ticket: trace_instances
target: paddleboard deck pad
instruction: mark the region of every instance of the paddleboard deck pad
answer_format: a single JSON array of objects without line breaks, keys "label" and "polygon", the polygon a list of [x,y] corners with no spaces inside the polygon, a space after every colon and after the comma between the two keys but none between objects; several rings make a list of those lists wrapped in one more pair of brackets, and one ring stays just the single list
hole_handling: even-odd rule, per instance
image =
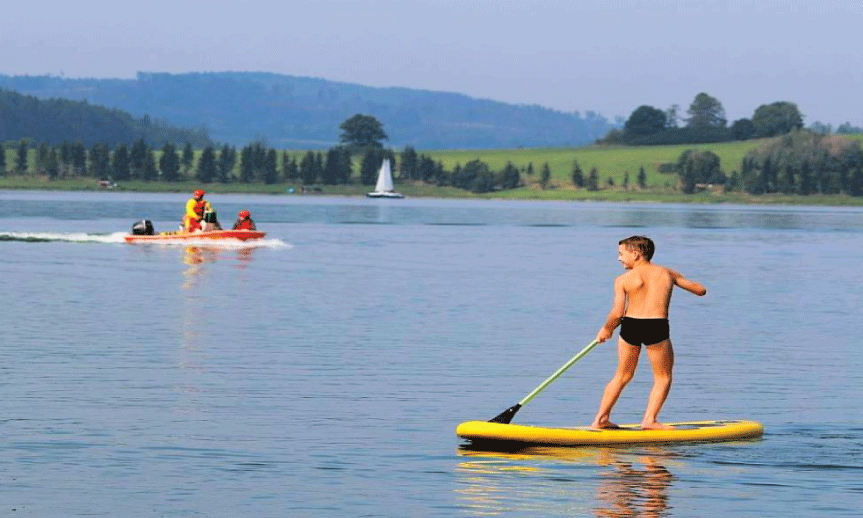
[{"label": "paddleboard deck pad", "polygon": [[763,434],[763,424],[754,421],[740,420],[709,421],[668,423],[676,428],[672,430],[642,430],[639,424],[623,425],[619,428],[597,430],[585,427],[565,428],[551,428],[511,424],[496,423],[485,421],[471,421],[460,424],[456,430],[456,435],[475,444],[514,443],[529,445],[580,446],[658,443],[717,442],[757,438]]}]

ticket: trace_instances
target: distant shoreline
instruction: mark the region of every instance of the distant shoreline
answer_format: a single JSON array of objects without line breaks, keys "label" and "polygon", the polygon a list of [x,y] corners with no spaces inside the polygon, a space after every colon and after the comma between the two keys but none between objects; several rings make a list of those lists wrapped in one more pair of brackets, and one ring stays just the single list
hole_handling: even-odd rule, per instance
[{"label": "distant shoreline", "polygon": [[[510,190],[479,194],[450,187],[442,187],[417,183],[397,183],[396,190],[409,198],[490,199],[539,201],[584,201],[626,203],[665,203],[787,205],[854,207],[863,206],[863,197],[853,197],[841,194],[804,196],[776,194],[758,195],[709,191],[688,195],[675,191],[655,188],[626,190],[620,187],[610,187],[595,191],[559,187],[543,190],[535,186],[527,186]],[[309,197],[324,196],[362,197],[374,187],[359,185],[316,185],[321,190],[300,194],[300,186],[292,183],[281,183],[269,185],[258,183],[201,184],[197,182],[187,181],[174,183],[133,181],[121,182],[115,187],[100,187],[98,179],[88,178],[52,180],[30,175],[12,175],[0,178],[0,190],[10,191],[23,190],[108,192],[189,193],[196,189],[201,188],[212,194],[262,194]]]},{"label": "distant shoreline", "polygon": [[[680,181],[676,166],[682,154],[691,150],[710,151],[718,157],[726,175],[739,174],[744,157],[766,141],[762,139],[693,145],[633,146],[589,146],[577,148],[547,148],[431,150],[421,152],[449,173],[478,159],[496,176],[509,166],[517,169],[522,187],[479,194],[450,186],[440,186],[396,178],[395,189],[407,197],[420,198],[498,199],[656,203],[737,204],[832,206],[863,206],[863,198],[842,194],[772,194],[755,195],[740,191],[725,193],[722,186],[717,185],[693,194],[683,194],[677,187]],[[199,188],[215,193],[287,195],[291,188],[296,196],[302,185],[286,181],[285,163],[276,163],[280,183],[266,185],[258,177],[254,183],[237,182],[201,184],[193,179],[171,182],[119,181],[115,190],[129,192],[166,192],[189,193]],[[46,175],[32,173],[38,170],[35,150],[29,150],[28,173],[0,176],[0,189],[26,189],[96,191],[109,189],[99,186],[99,180],[91,176],[49,180]],[[359,184],[359,156],[354,156],[352,183],[336,185],[309,184],[313,191],[305,195],[363,196],[374,188]],[[596,171],[598,191],[573,187],[572,171],[577,163],[584,179]],[[190,179],[197,171],[194,164],[200,161],[202,150],[194,150],[193,164],[182,175]],[[546,190],[540,187],[540,171],[547,166],[550,173]],[[302,151],[282,151],[280,162],[287,156],[300,161],[304,155]],[[15,163],[14,150],[6,150],[6,165]],[[241,175],[236,162],[228,177],[235,178]],[[844,135],[843,139],[863,141],[863,135]],[[161,152],[156,150],[154,158],[158,161]]]}]

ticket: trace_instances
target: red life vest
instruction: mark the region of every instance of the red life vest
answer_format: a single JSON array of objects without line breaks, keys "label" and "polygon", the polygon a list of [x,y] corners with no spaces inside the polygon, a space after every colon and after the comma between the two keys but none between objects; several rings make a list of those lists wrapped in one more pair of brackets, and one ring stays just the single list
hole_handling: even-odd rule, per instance
[{"label": "red life vest", "polygon": [[203,219],[205,210],[208,204],[208,202],[202,199],[200,200],[196,200],[196,202],[193,209],[199,220]]},{"label": "red life vest", "polygon": [[235,230],[255,230],[256,228],[254,223],[251,218],[247,218],[236,222],[233,228]]}]

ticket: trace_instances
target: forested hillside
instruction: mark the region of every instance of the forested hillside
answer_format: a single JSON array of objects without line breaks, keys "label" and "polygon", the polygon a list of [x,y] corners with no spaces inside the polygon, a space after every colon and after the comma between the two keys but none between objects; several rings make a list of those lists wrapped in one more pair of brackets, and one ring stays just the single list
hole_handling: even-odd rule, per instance
[{"label": "forested hillside", "polygon": [[213,140],[233,145],[244,145],[251,141],[262,141],[273,147],[295,149],[327,148],[339,142],[338,125],[356,112],[371,115],[383,122],[393,147],[408,145],[424,149],[508,148],[550,146],[576,146],[591,143],[607,133],[614,125],[595,112],[565,113],[538,106],[514,105],[456,94],[401,88],[376,88],[324,80],[264,73],[225,73],[153,74],[140,72],[136,79],[75,79],[47,76],[0,76],[0,86],[44,98],[58,97],[81,100],[127,111],[137,117],[146,115],[186,127],[206,127]]},{"label": "forested hillside", "polygon": [[146,116],[136,119],[126,112],[91,104],[87,102],[53,98],[41,99],[31,95],[24,95],[14,91],[0,89],[0,142],[15,141],[26,138],[41,143],[59,144],[63,142],[77,142],[89,147],[97,143],[113,147],[120,143],[131,143],[140,138],[152,146],[160,146],[167,142],[188,142],[196,146],[206,146],[210,141],[205,130],[191,130],[179,128],[158,119],[154,121]]}]

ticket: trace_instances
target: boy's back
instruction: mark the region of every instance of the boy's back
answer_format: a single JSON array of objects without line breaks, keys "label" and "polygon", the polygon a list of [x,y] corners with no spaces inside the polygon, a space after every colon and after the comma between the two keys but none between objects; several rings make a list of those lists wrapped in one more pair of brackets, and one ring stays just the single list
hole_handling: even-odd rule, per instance
[{"label": "boy's back", "polygon": [[652,318],[668,318],[668,313],[672,291],[674,284],[674,276],[672,271],[662,266],[647,263],[637,266],[623,274],[621,278],[627,301],[625,316],[633,318],[647,319]]}]

